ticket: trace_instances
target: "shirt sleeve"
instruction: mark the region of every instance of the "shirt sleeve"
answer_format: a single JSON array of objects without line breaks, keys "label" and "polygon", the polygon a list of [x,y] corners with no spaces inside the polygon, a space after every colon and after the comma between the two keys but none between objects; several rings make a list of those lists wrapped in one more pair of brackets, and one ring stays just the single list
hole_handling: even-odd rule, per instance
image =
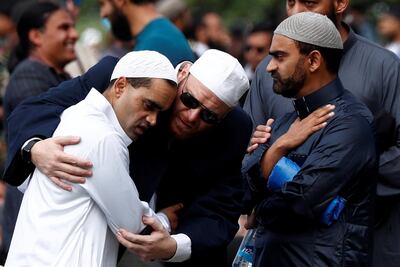
[{"label": "shirt sleeve", "polygon": [[145,227],[142,221],[142,216],[156,216],[147,203],[140,200],[138,196],[138,191],[129,174],[128,168],[129,160],[129,155],[126,147],[121,139],[116,134],[109,134],[100,140],[93,148],[88,157],[93,162],[93,174],[82,186],[105,214],[110,229],[115,233],[121,228],[123,228],[133,233],[138,233]]},{"label": "shirt sleeve", "polygon": [[[381,150],[379,162],[379,175],[380,175],[378,187],[378,195],[389,195],[400,192],[400,114],[400,97],[399,93],[400,83],[400,60],[396,59],[390,65],[390,62],[386,62],[383,74],[382,96],[384,104],[384,108],[387,113],[386,114],[392,118],[393,124],[388,131],[390,131],[387,135],[381,136],[381,143],[386,141],[390,144],[386,147],[381,147]],[[382,126],[378,131],[386,128],[381,125],[378,127]]]},{"label": "shirt sleeve", "polygon": [[106,57],[90,69],[82,76],[66,81],[44,93],[26,100],[19,104],[13,112],[7,119],[8,154],[3,179],[8,183],[15,186],[19,186],[34,169],[34,165],[25,163],[22,159],[20,152],[22,146],[29,138],[36,137],[46,138],[51,137],[53,133],[60,121],[60,115],[64,109],[81,101],[93,87],[101,91],[107,88],[112,71],[118,59],[111,57]]},{"label": "shirt sleeve", "polygon": [[181,262],[185,261],[189,259],[191,255],[191,240],[187,235],[183,234],[176,234],[170,236],[176,241],[177,245],[177,249],[175,255],[170,259],[165,262]]},{"label": "shirt sleeve", "polygon": [[353,120],[341,119],[326,127],[321,139],[312,149],[301,169],[291,182],[285,184],[280,192],[274,193],[269,191],[262,202],[257,206],[257,214],[262,221],[268,225],[278,227],[291,227],[304,222],[304,226],[310,223],[319,223],[322,215],[331,201],[340,194],[345,193],[345,198],[356,192],[363,184],[373,185],[374,173],[367,173],[373,171],[376,161],[376,154],[372,132],[366,121],[358,123]]}]

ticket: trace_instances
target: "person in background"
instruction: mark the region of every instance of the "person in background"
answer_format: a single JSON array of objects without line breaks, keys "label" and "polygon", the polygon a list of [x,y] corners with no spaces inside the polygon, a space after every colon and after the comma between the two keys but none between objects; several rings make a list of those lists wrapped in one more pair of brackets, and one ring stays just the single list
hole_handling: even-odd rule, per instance
[{"label": "person in background", "polygon": [[254,74],[255,70],[258,65],[268,54],[272,39],[273,31],[273,26],[266,22],[255,24],[246,37],[244,52],[244,57],[246,65],[244,67],[250,81],[252,81]]},{"label": "person in background", "polygon": [[112,32],[117,39],[124,41],[135,39],[135,43],[134,50],[151,50],[156,51],[166,56],[171,62],[175,66],[179,63],[186,60],[194,61],[194,55],[187,41],[182,33],[167,19],[163,17],[157,10],[155,4],[156,0],[99,0],[100,6],[100,16],[109,20]]},{"label": "person in background", "polygon": [[[28,5],[22,14],[17,25],[17,31],[19,38],[19,43],[17,47],[17,55],[20,62],[13,71],[6,89],[4,101],[5,116],[8,117],[19,103],[29,97],[42,93],[64,81],[71,77],[63,70],[65,66],[76,58],[74,45],[78,38],[78,34],[75,28],[74,22],[70,14],[59,6],[51,2],[41,2]],[[22,194],[14,187],[7,185],[7,190],[4,213],[4,223],[3,248],[7,253],[10,243],[18,212],[22,199]]]},{"label": "person in background", "polygon": [[388,9],[382,12],[379,17],[377,27],[380,34],[387,42],[386,48],[394,53],[400,58],[400,4],[393,4],[389,6],[388,5]]}]

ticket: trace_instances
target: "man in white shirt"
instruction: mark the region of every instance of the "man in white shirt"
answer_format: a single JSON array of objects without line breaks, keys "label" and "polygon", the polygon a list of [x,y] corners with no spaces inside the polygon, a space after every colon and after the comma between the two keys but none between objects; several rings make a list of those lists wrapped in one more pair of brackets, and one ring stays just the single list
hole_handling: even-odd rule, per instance
[{"label": "man in white shirt", "polygon": [[[110,87],[102,94],[93,88],[84,100],[64,111],[61,116],[61,121],[53,136],[78,135],[82,138],[79,145],[66,147],[68,153],[92,161],[95,166],[92,170],[94,176],[83,184],[73,184],[71,193],[57,186],[41,172],[36,169],[24,196],[7,260],[6,266],[81,266],[85,267],[116,266],[118,249],[118,242],[115,235],[121,227],[136,233],[144,228],[142,216],[156,216],[147,203],[140,201],[136,187],[129,175],[129,155],[127,147],[150,127],[155,126],[158,114],[171,106],[176,95],[177,79],[173,66],[165,56],[153,51],[130,52],[118,62],[111,77]],[[163,225],[168,226],[168,222],[162,218]]]}]

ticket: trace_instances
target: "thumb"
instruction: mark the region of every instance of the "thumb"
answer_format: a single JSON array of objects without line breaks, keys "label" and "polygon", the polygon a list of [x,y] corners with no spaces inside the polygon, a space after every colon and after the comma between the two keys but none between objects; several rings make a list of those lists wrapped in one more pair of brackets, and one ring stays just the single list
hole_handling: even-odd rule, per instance
[{"label": "thumb", "polygon": [[273,124],[274,120],[274,119],[271,118],[267,120],[266,126],[271,126]]},{"label": "thumb", "polygon": [[163,226],[159,220],[154,217],[144,216],[143,217],[143,223],[151,227],[156,231],[161,231],[165,230]]},{"label": "thumb", "polygon": [[182,209],[184,206],[182,203],[177,203],[179,204],[176,204],[170,207],[170,210],[175,213],[176,212]]},{"label": "thumb", "polygon": [[60,137],[55,137],[55,142],[58,144],[63,146],[70,145],[78,144],[80,141],[80,137],[78,136],[58,136]]}]

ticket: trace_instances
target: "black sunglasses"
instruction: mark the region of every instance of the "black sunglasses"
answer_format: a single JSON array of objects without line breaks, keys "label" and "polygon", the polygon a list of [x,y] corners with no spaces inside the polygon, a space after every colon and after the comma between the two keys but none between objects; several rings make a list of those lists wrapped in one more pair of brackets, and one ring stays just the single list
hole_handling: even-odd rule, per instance
[{"label": "black sunglasses", "polygon": [[200,112],[200,118],[205,122],[209,124],[216,124],[220,122],[221,121],[218,117],[216,113],[208,109],[202,104],[193,96],[187,91],[186,90],[186,83],[188,78],[187,76],[184,86],[185,92],[183,89],[180,98],[181,101],[187,108],[192,109],[196,109],[200,106],[202,108]]}]

